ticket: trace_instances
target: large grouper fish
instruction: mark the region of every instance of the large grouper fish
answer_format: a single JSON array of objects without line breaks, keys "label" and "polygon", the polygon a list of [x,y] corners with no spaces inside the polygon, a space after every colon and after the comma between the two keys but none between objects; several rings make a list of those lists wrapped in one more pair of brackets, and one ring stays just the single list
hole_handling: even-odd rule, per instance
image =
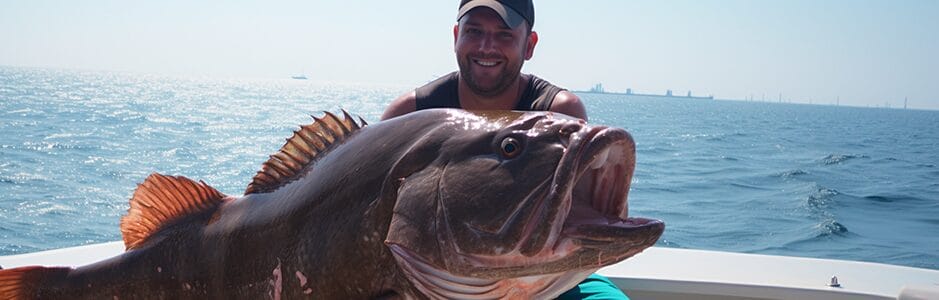
[{"label": "large grouper fish", "polygon": [[77,268],[31,266],[0,270],[0,299],[282,299],[453,298],[482,299],[511,298],[540,299],[556,297],[601,267],[619,262],[653,245],[665,229],[663,221],[627,216],[627,196],[635,164],[635,144],[627,130],[587,125],[584,121],[551,112],[474,112],[451,109],[422,110],[368,126],[343,112],[342,118],[330,113],[301,128],[261,168],[242,196],[227,196],[204,183],[178,176],[150,175],[133,193],[128,214],[120,221],[126,252],[109,259]]}]

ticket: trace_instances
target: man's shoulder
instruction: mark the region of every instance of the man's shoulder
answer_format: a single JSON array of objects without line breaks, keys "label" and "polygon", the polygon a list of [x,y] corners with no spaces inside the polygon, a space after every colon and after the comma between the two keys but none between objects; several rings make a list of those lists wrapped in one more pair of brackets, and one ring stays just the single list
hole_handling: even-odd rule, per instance
[{"label": "man's shoulder", "polygon": [[381,117],[381,120],[385,120],[412,112],[416,110],[416,90],[412,90],[408,92],[401,95],[397,98],[392,101],[386,108]]},{"label": "man's shoulder", "polygon": [[562,113],[585,120],[587,120],[586,110],[580,98],[575,94],[566,90],[562,90],[556,94],[551,104],[550,111]]},{"label": "man's shoulder", "polygon": [[421,109],[443,107],[459,107],[457,96],[457,88],[458,72],[454,71],[438,78],[423,85],[400,96],[391,102],[385,110],[381,118],[383,120],[409,113]]},{"label": "man's shoulder", "polygon": [[574,103],[574,102],[578,103],[582,102],[581,101],[580,97],[573,93],[567,90],[563,90],[558,92],[555,96],[554,101],[555,103],[560,102]]},{"label": "man's shoulder", "polygon": [[417,97],[421,97],[425,94],[430,94],[434,92],[438,91],[442,89],[446,89],[455,88],[458,81],[458,71],[454,71],[431,81],[415,89],[417,92]]}]

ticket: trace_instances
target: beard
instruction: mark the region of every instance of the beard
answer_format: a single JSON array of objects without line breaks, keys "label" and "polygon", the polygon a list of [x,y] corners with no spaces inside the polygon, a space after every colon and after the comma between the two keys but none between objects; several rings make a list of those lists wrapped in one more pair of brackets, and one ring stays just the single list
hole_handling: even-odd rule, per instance
[{"label": "beard", "polygon": [[483,83],[481,79],[473,75],[472,68],[481,68],[477,65],[467,55],[457,61],[460,69],[460,75],[467,84],[468,87],[476,94],[485,97],[493,97],[502,93],[514,82],[518,79],[522,65],[521,61],[512,65],[506,60],[501,67],[496,77],[495,81],[487,85]]}]

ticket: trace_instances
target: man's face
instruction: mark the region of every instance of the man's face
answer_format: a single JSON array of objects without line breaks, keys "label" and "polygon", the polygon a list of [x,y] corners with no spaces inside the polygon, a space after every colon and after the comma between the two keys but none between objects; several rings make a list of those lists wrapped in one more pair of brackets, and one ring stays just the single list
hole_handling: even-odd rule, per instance
[{"label": "man's face", "polygon": [[454,30],[455,44],[455,49],[461,77],[468,85],[473,92],[482,96],[494,96],[499,94],[518,78],[523,62],[531,57],[535,42],[528,33],[527,25],[523,24],[512,28],[507,27],[499,16],[492,9],[482,7],[474,9],[463,16]]}]

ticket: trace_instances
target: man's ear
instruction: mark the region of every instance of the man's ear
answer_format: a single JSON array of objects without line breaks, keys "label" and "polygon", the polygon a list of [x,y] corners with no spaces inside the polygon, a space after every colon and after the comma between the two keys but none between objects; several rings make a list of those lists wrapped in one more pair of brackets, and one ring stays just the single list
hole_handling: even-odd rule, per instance
[{"label": "man's ear", "polygon": [[459,33],[459,23],[456,23],[453,28],[454,44],[455,45],[458,39]]},{"label": "man's ear", "polygon": [[532,31],[530,35],[528,37],[528,41],[526,50],[525,55],[525,60],[529,60],[532,58],[534,49],[538,41],[538,37],[537,33],[538,32]]}]

